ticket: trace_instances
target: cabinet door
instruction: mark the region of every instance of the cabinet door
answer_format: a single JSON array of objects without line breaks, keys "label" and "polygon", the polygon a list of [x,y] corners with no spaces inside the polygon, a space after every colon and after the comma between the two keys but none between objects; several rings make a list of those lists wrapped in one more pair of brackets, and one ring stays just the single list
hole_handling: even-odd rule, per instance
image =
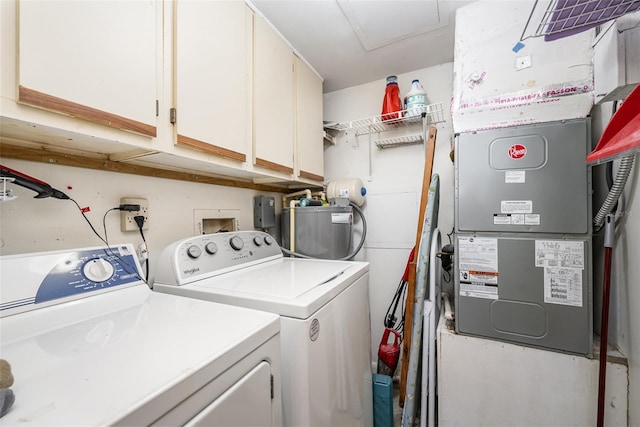
[{"label": "cabinet door", "polygon": [[235,160],[246,161],[246,154],[249,143],[250,123],[249,108],[251,29],[251,12],[244,2],[232,1],[177,1],[175,16],[175,61],[174,65],[176,92],[177,122],[177,144]]},{"label": "cabinet door", "polygon": [[297,161],[296,175],[302,178],[321,182],[323,178],[323,135],[322,86],[322,80],[307,64],[295,56],[296,82],[296,139]]},{"label": "cabinet door", "polygon": [[157,40],[160,2],[126,1],[24,1],[19,2],[18,16],[19,30],[18,102],[68,115],[104,125],[156,137]]},{"label": "cabinet door", "polygon": [[188,427],[209,426],[242,427],[250,426],[257,427],[269,427],[273,425],[272,420],[271,375],[270,365],[263,361],[192,419],[184,425]]},{"label": "cabinet door", "polygon": [[294,149],[294,95],[293,72],[293,51],[283,38],[261,17],[255,15],[254,22],[254,76],[253,101],[254,133],[253,137],[254,153],[254,164],[269,169],[293,175]]}]

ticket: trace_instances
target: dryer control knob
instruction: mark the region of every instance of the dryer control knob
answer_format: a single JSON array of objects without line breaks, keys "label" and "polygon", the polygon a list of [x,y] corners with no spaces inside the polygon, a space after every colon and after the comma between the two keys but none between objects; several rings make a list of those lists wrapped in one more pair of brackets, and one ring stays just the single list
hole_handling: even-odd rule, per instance
[{"label": "dryer control knob", "polygon": [[108,280],[113,276],[114,272],[114,268],[112,264],[106,260],[100,258],[96,258],[87,262],[83,267],[83,272],[85,276],[90,280],[94,282],[104,282]]},{"label": "dryer control knob", "polygon": [[267,245],[271,245],[273,242],[273,240],[271,236],[266,236],[264,237],[264,241]]},{"label": "dryer control knob", "polygon": [[256,246],[261,246],[263,241],[260,237],[256,236],[257,237],[254,237],[253,241]]},{"label": "dryer control knob", "polygon": [[216,254],[218,250],[218,246],[214,242],[210,242],[205,245],[205,251],[210,254],[212,255]]},{"label": "dryer control knob", "polygon": [[201,249],[197,246],[193,245],[187,248],[187,254],[190,258],[194,259],[198,258],[201,254]]},{"label": "dryer control knob", "polygon": [[238,251],[242,249],[244,245],[244,241],[239,237],[237,236],[233,236],[229,241],[230,246],[235,250]]}]

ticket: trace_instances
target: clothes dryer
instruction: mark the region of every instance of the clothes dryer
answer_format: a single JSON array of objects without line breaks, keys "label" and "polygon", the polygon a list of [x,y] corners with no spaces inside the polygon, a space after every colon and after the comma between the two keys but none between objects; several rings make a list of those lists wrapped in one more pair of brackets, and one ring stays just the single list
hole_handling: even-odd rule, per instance
[{"label": "clothes dryer", "polygon": [[142,279],[140,268],[132,245],[119,245],[108,248],[92,248],[0,257],[2,279],[0,297],[0,355],[10,363],[15,381],[11,387],[16,402],[0,421],[1,425],[60,425],[71,426],[140,425],[281,426],[279,318],[275,314],[152,292]]},{"label": "clothes dryer", "polygon": [[241,231],[192,237],[173,243],[161,253],[153,291],[173,294],[276,313],[281,316],[281,330],[284,419],[284,424],[290,426],[373,426],[369,294],[368,287],[369,263],[310,259],[284,258],[280,248],[271,236],[263,232]]}]

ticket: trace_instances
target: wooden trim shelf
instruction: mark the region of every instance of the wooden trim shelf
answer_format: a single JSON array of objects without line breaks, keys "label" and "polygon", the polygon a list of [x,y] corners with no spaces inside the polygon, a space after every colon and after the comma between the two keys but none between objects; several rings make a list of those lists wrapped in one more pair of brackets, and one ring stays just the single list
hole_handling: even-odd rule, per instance
[{"label": "wooden trim shelf", "polygon": [[303,178],[316,181],[321,182],[323,181],[324,177],[310,172],[303,171],[301,170],[299,174],[300,177]]},{"label": "wooden trim shelf", "polygon": [[177,145],[194,149],[218,156],[240,161],[242,162],[246,161],[246,155],[244,154],[221,147],[179,134],[177,137]]},{"label": "wooden trim shelf", "polygon": [[45,109],[106,126],[132,132],[151,137],[157,137],[157,128],[153,126],[117,115],[57,97],[31,89],[25,87],[20,85],[18,91],[18,102]]},{"label": "wooden trim shelf", "polygon": [[255,165],[267,168],[268,169],[289,174],[293,174],[293,168],[286,166],[263,159],[259,158],[256,158],[255,163]]},{"label": "wooden trim shelf", "polygon": [[110,160],[55,152],[39,149],[22,147],[3,143],[0,147],[0,157],[76,167],[112,172],[125,173],[137,175],[186,181],[225,186],[229,187],[250,189],[268,192],[287,193],[288,188],[224,178],[214,177],[188,172],[182,172],[118,162]]}]

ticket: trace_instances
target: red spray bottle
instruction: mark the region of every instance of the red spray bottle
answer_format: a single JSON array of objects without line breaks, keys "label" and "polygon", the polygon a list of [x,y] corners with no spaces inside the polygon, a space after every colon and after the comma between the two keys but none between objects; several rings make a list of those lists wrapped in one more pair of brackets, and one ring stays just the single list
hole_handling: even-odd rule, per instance
[{"label": "red spray bottle", "polygon": [[387,79],[387,83],[382,108],[382,114],[381,118],[385,121],[398,119],[402,117],[402,105],[399,92],[399,87],[397,81],[397,76],[389,76]]}]

